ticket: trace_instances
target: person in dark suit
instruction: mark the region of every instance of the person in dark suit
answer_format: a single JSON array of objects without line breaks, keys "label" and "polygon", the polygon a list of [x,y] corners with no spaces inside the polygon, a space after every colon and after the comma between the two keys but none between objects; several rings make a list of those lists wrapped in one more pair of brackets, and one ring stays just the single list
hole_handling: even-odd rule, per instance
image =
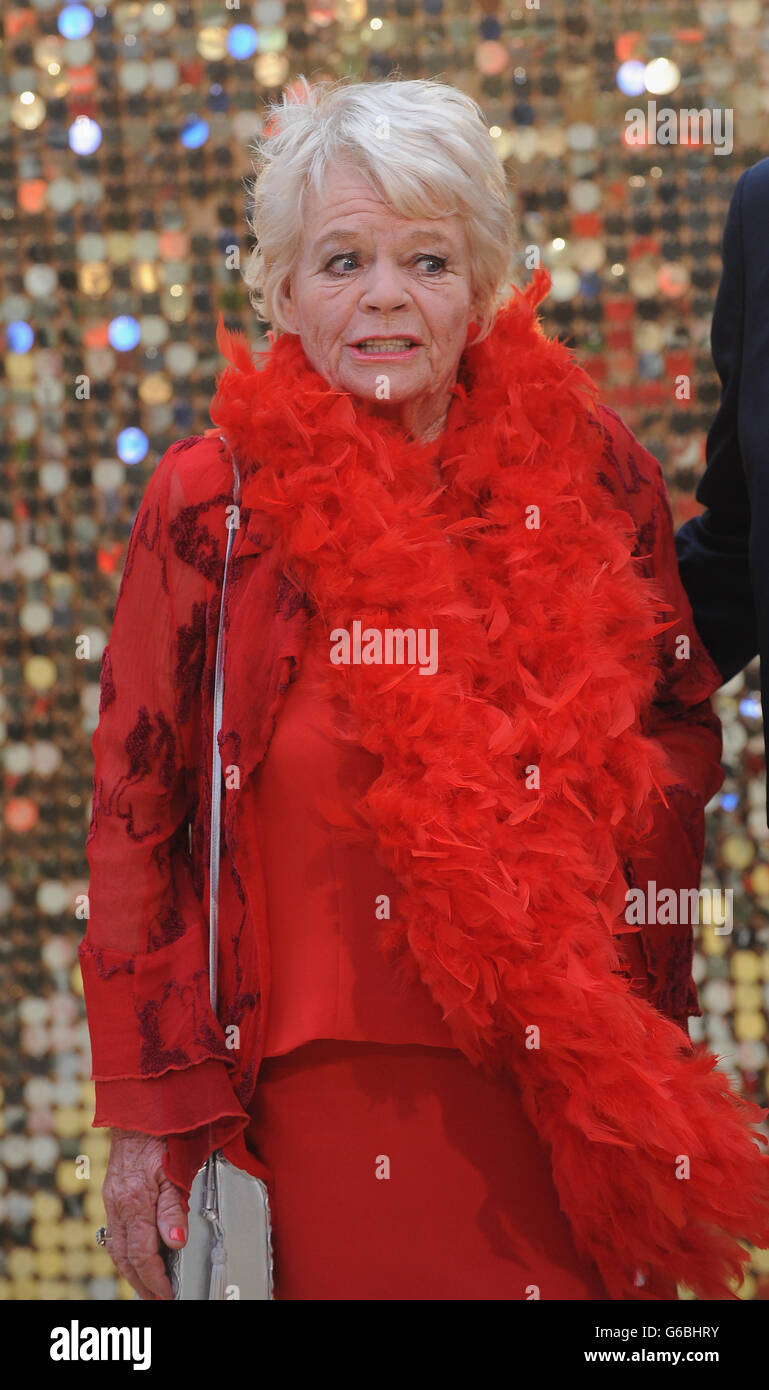
[{"label": "person in dark suit", "polygon": [[[683,524],[675,537],[681,579],[691,602],[696,628],[726,683],[760,653],[763,710],[769,710],[769,157],[742,172],[733,193],[722,241],[723,268],[711,328],[711,351],[722,385],[721,403],[708,434],[706,451],[707,465],[694,496],[707,510]],[[765,743],[769,762],[769,717],[765,722]]]}]

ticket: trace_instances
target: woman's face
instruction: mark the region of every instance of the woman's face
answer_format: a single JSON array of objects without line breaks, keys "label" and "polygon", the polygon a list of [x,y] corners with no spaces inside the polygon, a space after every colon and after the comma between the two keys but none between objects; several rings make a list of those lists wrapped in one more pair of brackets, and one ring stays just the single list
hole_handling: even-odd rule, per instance
[{"label": "woman's face", "polygon": [[[472,284],[469,250],[463,222],[456,216],[418,219],[404,218],[392,211],[353,167],[340,164],[329,170],[322,197],[310,190],[298,263],[283,287],[281,305],[285,321],[300,337],[308,361],[332,385],[373,403],[385,413],[398,418],[417,435],[426,434],[445,413],[471,321],[479,315]],[[376,344],[375,339],[401,341]],[[355,346],[368,339],[367,347]]]}]

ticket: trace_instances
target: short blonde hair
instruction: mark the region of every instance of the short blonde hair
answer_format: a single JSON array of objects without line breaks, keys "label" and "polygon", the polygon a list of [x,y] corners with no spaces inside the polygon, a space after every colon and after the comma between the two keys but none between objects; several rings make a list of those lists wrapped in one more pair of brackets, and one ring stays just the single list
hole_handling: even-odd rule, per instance
[{"label": "short blonde hair", "polygon": [[482,110],[473,99],[452,86],[433,80],[389,79],[365,84],[346,79],[312,85],[301,75],[289,95],[269,106],[265,133],[256,143],[256,177],[250,190],[253,205],[249,224],[257,241],[243,272],[252,306],[277,334],[290,330],[282,320],[278,292],[298,260],[303,224],[303,200],[308,187],[320,193],[327,168],[336,159],[351,162],[368,178],[378,195],[400,216],[418,218],[456,215],[464,219],[470,254],[474,292],[484,309],[476,342],[488,334],[499,307],[509,299],[515,271],[515,221],[504,167],[493,147]]}]

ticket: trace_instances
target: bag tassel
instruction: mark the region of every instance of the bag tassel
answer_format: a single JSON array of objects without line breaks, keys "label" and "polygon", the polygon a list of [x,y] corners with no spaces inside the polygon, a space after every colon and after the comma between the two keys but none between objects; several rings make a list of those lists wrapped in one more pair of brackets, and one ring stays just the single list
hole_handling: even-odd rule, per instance
[{"label": "bag tassel", "polygon": [[217,1236],[211,1252],[211,1273],[208,1300],[224,1300],[226,1296],[226,1277],[227,1259],[222,1230],[217,1221]]}]

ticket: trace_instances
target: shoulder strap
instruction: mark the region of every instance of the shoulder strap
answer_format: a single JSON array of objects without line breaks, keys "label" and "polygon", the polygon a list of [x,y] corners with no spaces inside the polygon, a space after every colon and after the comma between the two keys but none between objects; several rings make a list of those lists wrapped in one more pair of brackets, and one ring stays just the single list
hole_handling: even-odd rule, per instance
[{"label": "shoulder strap", "polygon": [[[228,519],[228,532],[221,591],[216,653],[212,728],[211,811],[209,873],[209,959],[210,999],[212,1010],[217,1014],[218,996],[219,892],[221,827],[221,794],[222,770],[218,736],[221,729],[224,683],[224,638],[223,629],[225,596],[228,568],[237,522],[236,516]],[[238,466],[233,453],[229,451],[234,474],[233,501],[237,506],[240,498],[240,476]],[[221,435],[225,448],[230,449],[225,436]]]}]

